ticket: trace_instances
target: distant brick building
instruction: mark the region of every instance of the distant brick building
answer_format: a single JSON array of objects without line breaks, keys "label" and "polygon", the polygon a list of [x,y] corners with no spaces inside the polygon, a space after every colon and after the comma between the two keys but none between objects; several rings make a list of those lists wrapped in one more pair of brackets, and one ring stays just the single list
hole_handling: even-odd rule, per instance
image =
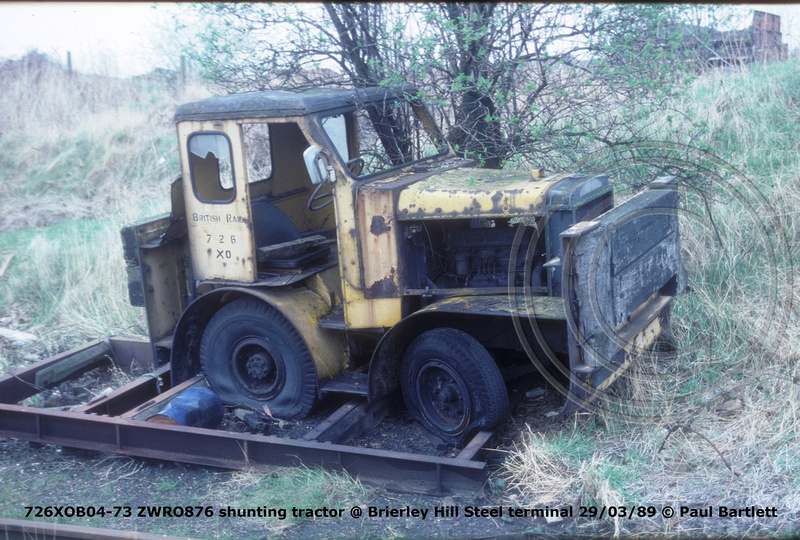
[{"label": "distant brick building", "polygon": [[757,62],[785,61],[788,57],[788,45],[783,42],[780,16],[759,11],[754,11],[752,24],[744,30],[722,31],[707,28],[693,29],[687,39],[687,46],[694,49],[695,58],[698,63],[714,66],[741,65]]}]

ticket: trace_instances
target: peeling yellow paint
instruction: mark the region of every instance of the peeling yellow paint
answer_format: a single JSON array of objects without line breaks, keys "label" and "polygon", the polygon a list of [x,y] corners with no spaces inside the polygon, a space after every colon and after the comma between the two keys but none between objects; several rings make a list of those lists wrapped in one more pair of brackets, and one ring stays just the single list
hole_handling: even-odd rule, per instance
[{"label": "peeling yellow paint", "polygon": [[534,181],[529,173],[522,172],[482,169],[455,169],[438,174],[411,185],[401,192],[398,203],[398,219],[403,220],[430,219],[439,219],[461,217],[509,217],[519,215],[544,215],[546,192],[557,177]]},{"label": "peeling yellow paint", "polygon": [[329,378],[341,372],[347,364],[343,337],[341,333],[325,332],[318,324],[320,319],[329,313],[330,305],[316,293],[308,289],[301,288],[292,290],[280,289],[264,290],[260,289],[252,289],[249,293],[258,296],[279,310],[293,325],[301,335],[312,356],[319,379]]}]

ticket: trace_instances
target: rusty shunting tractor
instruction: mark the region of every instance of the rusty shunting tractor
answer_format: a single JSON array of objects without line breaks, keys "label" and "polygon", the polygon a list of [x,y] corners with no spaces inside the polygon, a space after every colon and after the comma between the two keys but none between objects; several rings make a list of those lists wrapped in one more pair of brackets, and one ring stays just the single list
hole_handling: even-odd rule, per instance
[{"label": "rusty shunting tractor", "polygon": [[480,430],[491,430],[509,414],[508,382],[538,372],[564,394],[566,411],[592,403],[662,332],[668,320],[670,300],[687,286],[680,256],[677,185],[669,178],[660,178],[616,208],[608,177],[602,174],[545,175],[543,171],[520,172],[481,169],[455,154],[411,87],[256,92],[205,99],[180,106],[176,114],[182,174],[171,186],[171,213],[124,228],[122,233],[132,304],[145,307],[155,363],[170,366],[173,386],[202,373],[226,406],[248,409],[277,418],[303,418],[328,394],[360,394],[372,402],[399,391],[409,415],[442,440],[458,445]]}]

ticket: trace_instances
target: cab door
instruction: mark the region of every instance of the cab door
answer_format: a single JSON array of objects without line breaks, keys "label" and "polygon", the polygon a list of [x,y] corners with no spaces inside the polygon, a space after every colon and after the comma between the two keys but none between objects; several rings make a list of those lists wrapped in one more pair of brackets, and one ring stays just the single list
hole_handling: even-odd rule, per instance
[{"label": "cab door", "polygon": [[257,275],[248,191],[246,187],[246,170],[240,126],[233,122],[183,122],[178,125],[183,177],[188,180],[183,183],[192,263],[196,280],[220,280],[244,282],[256,282]]}]

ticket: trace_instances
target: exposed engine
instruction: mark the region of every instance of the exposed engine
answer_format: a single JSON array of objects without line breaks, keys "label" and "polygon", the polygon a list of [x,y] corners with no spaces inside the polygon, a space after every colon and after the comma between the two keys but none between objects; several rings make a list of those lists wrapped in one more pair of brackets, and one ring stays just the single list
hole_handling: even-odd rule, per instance
[{"label": "exposed engine", "polygon": [[583,220],[589,220],[613,207],[613,198],[607,176],[575,174],[562,180],[548,192],[545,216],[519,218],[425,219],[404,224],[405,237],[409,242],[405,244],[405,288],[410,289],[457,289],[462,288],[485,289],[516,287],[526,287],[531,293],[556,296],[560,295],[560,275],[548,275],[545,263],[559,256],[561,233],[573,224]]},{"label": "exposed engine", "polygon": [[409,236],[417,247],[416,253],[419,266],[425,269],[424,284],[419,280],[417,287],[435,289],[472,288],[505,288],[509,286],[522,287],[525,283],[526,264],[528,264],[529,282],[535,289],[547,286],[543,265],[546,258],[544,237],[538,238],[535,245],[531,245],[534,235],[535,227],[513,224],[507,219],[472,219],[467,220],[447,220],[414,224],[409,227]]}]

